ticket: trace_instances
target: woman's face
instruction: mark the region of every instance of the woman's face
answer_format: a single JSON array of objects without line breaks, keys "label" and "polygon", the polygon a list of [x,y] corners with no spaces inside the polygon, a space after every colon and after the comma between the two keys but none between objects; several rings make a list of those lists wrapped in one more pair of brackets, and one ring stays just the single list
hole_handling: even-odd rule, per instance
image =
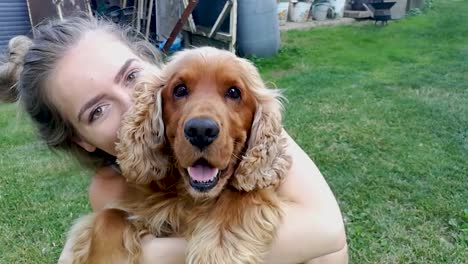
[{"label": "woman's face", "polygon": [[150,66],[133,53],[126,45],[109,34],[101,32],[88,32],[75,46],[71,48],[59,62],[48,82],[48,90],[52,102],[67,120],[71,123],[80,136],[73,141],[91,153],[98,148],[112,155],[116,155],[114,146],[117,139],[117,134],[123,114],[128,110],[132,103],[131,96],[135,81],[144,69]]}]

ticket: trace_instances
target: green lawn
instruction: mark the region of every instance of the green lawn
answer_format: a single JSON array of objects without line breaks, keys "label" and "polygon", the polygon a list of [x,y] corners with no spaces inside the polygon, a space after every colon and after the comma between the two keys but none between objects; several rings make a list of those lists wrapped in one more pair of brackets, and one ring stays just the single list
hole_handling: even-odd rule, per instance
[{"label": "green lawn", "polygon": [[[284,90],[288,99],[285,124],[289,132],[315,161],[327,179],[338,199],[345,218],[352,263],[466,263],[468,259],[468,12],[468,1],[441,1],[428,13],[391,23],[385,27],[369,25],[314,29],[309,31],[294,31],[283,34],[283,48],[276,58],[255,60],[265,78]],[[37,141],[24,116],[17,116],[18,108],[14,105],[0,105],[0,263],[50,263],[56,260],[63,244],[64,233],[78,216],[89,211],[86,188],[90,173],[80,169],[69,160],[52,154]]]}]

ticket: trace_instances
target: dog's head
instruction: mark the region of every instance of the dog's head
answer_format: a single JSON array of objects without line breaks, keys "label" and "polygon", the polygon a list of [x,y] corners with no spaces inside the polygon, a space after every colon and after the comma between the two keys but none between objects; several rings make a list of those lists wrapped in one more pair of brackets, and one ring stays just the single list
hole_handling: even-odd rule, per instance
[{"label": "dog's head", "polygon": [[236,57],[231,52],[205,47],[178,52],[163,69],[164,86],[159,90],[152,80],[139,89],[134,108],[126,117],[120,134],[121,142],[117,148],[120,154],[118,158],[124,173],[130,180],[142,183],[163,178],[171,165],[177,169],[191,194],[196,197],[215,197],[228,183],[241,190],[249,191],[256,188],[262,188],[279,183],[289,169],[290,161],[285,152],[286,140],[282,137],[281,114],[281,106],[278,91],[267,89],[261,79],[255,67],[249,61]]}]

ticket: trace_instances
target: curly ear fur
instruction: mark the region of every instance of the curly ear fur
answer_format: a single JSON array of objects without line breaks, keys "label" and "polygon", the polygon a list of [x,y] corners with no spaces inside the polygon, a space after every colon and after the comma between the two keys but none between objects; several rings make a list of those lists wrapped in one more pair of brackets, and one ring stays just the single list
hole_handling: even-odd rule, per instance
[{"label": "curly ear fur", "polygon": [[248,61],[243,59],[239,59],[243,68],[243,78],[249,90],[256,99],[257,107],[249,138],[247,149],[235,173],[235,176],[231,184],[237,189],[247,191],[264,188],[271,186],[278,186],[288,172],[292,162],[290,157],[286,152],[286,139],[282,134],[282,116],[281,118],[282,105],[280,101],[281,96],[279,91],[266,88],[256,68]]},{"label": "curly ear fur", "polygon": [[134,95],[134,105],[124,116],[119,134],[119,142],[116,146],[117,153],[117,159],[123,174],[129,182],[140,184],[148,184],[152,181],[162,179],[166,174],[169,167],[168,155],[163,154],[163,149],[165,144],[164,129],[164,124],[162,119],[161,86],[160,76],[155,73],[151,73],[142,81],[136,85]]}]

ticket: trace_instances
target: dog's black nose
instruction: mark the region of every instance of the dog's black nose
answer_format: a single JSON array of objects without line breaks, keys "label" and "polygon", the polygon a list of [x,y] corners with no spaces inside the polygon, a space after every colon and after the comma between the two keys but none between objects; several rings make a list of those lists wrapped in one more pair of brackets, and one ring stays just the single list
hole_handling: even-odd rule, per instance
[{"label": "dog's black nose", "polygon": [[184,132],[186,137],[190,142],[193,145],[197,147],[201,150],[211,144],[215,140],[219,133],[219,127],[217,123],[213,120],[208,118],[193,118],[185,123]]}]

